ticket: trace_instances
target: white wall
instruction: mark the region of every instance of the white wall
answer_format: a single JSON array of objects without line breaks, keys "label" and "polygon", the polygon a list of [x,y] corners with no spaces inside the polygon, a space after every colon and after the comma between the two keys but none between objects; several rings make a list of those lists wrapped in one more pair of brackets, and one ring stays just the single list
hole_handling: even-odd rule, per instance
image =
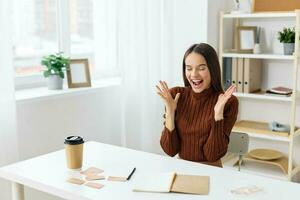
[{"label": "white wall", "polygon": [[171,81],[177,85],[183,85],[182,74],[182,64],[183,56],[186,50],[194,43],[207,42],[207,29],[208,23],[207,18],[201,18],[202,14],[207,15],[208,11],[208,3],[212,0],[186,0],[184,1],[180,0],[176,0],[173,6],[173,14],[172,19],[174,23],[173,26],[173,33],[170,35],[174,36],[173,41],[178,41],[173,44],[174,50],[173,59],[171,63],[174,67],[174,72],[172,73],[175,78]]},{"label": "white wall", "polygon": [[39,100],[30,100],[22,101],[17,103],[18,122],[19,137],[20,155],[21,159],[25,159],[52,151],[62,149],[64,140],[67,135],[81,135],[87,141],[91,140],[118,145],[121,145],[121,129],[120,100],[120,86],[113,86],[102,88],[77,94],[76,93],[57,96]]}]

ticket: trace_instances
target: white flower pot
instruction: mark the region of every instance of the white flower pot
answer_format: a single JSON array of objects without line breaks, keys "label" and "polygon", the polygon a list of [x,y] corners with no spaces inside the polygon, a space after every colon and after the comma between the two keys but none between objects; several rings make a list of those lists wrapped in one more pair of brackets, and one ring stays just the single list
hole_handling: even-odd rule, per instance
[{"label": "white flower pot", "polygon": [[295,43],[283,43],[284,47],[284,55],[292,55],[294,52]]},{"label": "white flower pot", "polygon": [[48,89],[51,90],[61,90],[63,87],[63,79],[58,75],[51,75],[47,78],[48,84]]}]

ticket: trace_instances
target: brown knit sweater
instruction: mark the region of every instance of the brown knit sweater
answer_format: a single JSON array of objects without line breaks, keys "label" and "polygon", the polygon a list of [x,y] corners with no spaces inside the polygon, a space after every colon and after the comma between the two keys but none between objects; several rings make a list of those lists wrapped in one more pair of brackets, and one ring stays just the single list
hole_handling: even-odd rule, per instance
[{"label": "brown knit sweater", "polygon": [[177,106],[175,117],[175,128],[171,133],[165,126],[162,133],[160,142],[161,146],[166,153],[171,156],[175,156],[178,152],[180,158],[187,160],[212,164],[217,162],[220,163],[219,159],[226,154],[229,141],[229,136],[233,126],[237,118],[238,110],[238,99],[233,95],[228,101],[225,106],[223,115],[224,119],[219,121],[215,121],[214,116],[214,107],[220,93],[213,91],[215,90],[211,87],[200,93],[194,93],[191,87],[176,87],[169,90],[174,98],[176,93],[180,93],[180,97]]}]

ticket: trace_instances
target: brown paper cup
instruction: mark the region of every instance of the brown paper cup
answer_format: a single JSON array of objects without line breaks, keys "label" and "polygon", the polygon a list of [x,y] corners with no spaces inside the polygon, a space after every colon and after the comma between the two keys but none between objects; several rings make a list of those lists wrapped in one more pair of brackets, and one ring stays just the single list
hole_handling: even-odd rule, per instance
[{"label": "brown paper cup", "polygon": [[83,157],[83,149],[84,143],[82,139],[82,137],[80,142],[75,142],[68,140],[68,138],[73,137],[73,138],[78,136],[69,136],[65,141],[65,149],[66,157],[67,167],[71,169],[79,169],[82,167]]}]

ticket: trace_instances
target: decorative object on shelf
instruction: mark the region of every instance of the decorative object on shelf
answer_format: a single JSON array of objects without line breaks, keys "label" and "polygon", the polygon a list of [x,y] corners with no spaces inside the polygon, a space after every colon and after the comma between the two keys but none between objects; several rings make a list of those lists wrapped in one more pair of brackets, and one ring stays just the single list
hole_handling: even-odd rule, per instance
[{"label": "decorative object on shelf", "polygon": [[251,0],[234,0],[235,9],[229,13],[233,14],[249,13],[251,13]]},{"label": "decorative object on shelf", "polygon": [[288,158],[284,156],[281,156],[281,157],[277,159],[267,160],[263,159],[259,159],[253,158],[253,157],[249,155],[249,153],[243,157],[243,162],[248,162],[248,161],[256,163],[264,164],[273,166],[278,167],[282,170],[284,174],[288,175]]},{"label": "decorative object on shelf", "polygon": [[266,91],[266,95],[267,94],[282,96],[291,96],[292,92],[292,89],[290,88],[280,86],[278,87],[274,87]]},{"label": "decorative object on shelf", "polygon": [[288,125],[281,124],[277,122],[270,122],[269,124],[269,128],[271,131],[282,132],[289,132],[290,130],[290,126]]},{"label": "decorative object on shelf", "polygon": [[263,160],[273,160],[281,158],[283,155],[282,153],[276,150],[270,149],[254,149],[252,150],[247,154],[256,159]]},{"label": "decorative object on shelf", "polygon": [[253,52],[255,54],[260,54],[261,52],[260,42],[260,38],[261,28],[259,27],[258,26],[257,30],[255,42]]},{"label": "decorative object on shelf", "polygon": [[298,0],[286,0],[282,1],[276,0],[253,0],[253,12],[268,12],[289,11],[293,11],[297,9],[300,9],[300,1]]},{"label": "decorative object on shelf", "polygon": [[71,59],[70,62],[69,69],[67,70],[68,86],[70,88],[86,87],[90,87],[91,85],[91,81],[89,68],[88,59]]},{"label": "decorative object on shelf", "polygon": [[46,77],[48,81],[48,89],[51,90],[58,90],[63,88],[63,78],[65,77],[64,72],[64,71],[68,69],[70,60],[67,58],[63,56],[63,52],[58,52],[60,53],[53,54],[46,56],[45,55],[40,63],[46,67],[46,69],[43,73],[44,77]]},{"label": "decorative object on shelf", "polygon": [[253,50],[255,42],[257,31],[257,27],[255,26],[238,26],[237,29],[238,35],[237,33],[238,39],[237,51],[241,53],[253,53]]},{"label": "decorative object on shelf", "polygon": [[282,44],[283,42],[284,50],[284,55],[292,55],[294,51],[295,45],[295,28],[286,28],[286,27],[282,29],[284,30],[278,32],[278,39]]}]

